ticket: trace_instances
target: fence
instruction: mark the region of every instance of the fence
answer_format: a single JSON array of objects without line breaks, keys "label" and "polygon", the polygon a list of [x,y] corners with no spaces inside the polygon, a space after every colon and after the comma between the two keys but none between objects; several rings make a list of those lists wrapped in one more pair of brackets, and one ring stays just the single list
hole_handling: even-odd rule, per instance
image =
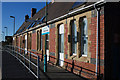
[{"label": "fence", "polygon": [[[32,73],[36,78],[40,78],[40,69],[39,66],[40,68],[39,64],[40,66],[40,60],[39,62],[40,58],[39,55],[34,54],[31,52],[23,49],[16,46],[6,45],[8,46],[5,46],[7,52],[8,52],[18,60]],[[37,62],[36,63],[38,64],[35,64],[35,63],[31,61],[31,57],[36,57],[37,58]],[[32,71],[31,67],[32,65],[37,68],[36,73],[36,74],[34,73],[36,72]],[[26,62],[26,60],[29,64],[27,66]],[[25,55],[28,54],[28,57]]]},{"label": "fence", "polygon": [[[40,64],[39,60],[41,59],[41,62],[43,59],[43,54],[41,54],[41,58],[40,57],[40,53],[39,55],[34,52],[35,51],[31,52],[33,51],[28,51],[18,47],[16,47],[12,48],[14,47],[9,45],[7,47],[6,45],[7,51],[11,51],[11,55],[12,55],[18,59],[32,74],[37,78],[39,78],[40,77],[39,72],[40,74],[40,70],[39,66],[40,68],[39,64]],[[71,61],[69,62],[65,60],[66,61],[62,60],[60,60],[64,62],[65,69],[69,71],[70,68],[70,72],[73,72],[74,74],[74,71],[77,72],[78,75],[81,75],[81,73],[84,73],[90,77],[95,77],[96,75],[95,76],[96,72],[88,69],[75,64],[73,59],[71,63]],[[49,56],[47,55],[45,55],[48,56],[49,57],[49,61],[47,62],[54,64],[56,59],[57,61],[58,59],[54,57],[53,58],[50,54]],[[34,73],[31,69],[31,64],[37,68],[36,72],[37,74]],[[31,61],[31,57],[32,57],[35,56],[36,57],[35,61],[36,60],[38,61],[36,63],[38,64],[36,64]],[[27,64],[25,64],[25,60],[27,60],[29,63],[28,67]],[[26,55],[25,57],[26,54],[29,55],[29,59],[27,59]],[[51,59],[55,60],[54,61],[53,63]],[[21,59],[19,58],[21,55]],[[60,66],[59,63],[58,65]],[[24,60],[21,60],[22,59]],[[102,77],[102,74],[101,75]]]}]

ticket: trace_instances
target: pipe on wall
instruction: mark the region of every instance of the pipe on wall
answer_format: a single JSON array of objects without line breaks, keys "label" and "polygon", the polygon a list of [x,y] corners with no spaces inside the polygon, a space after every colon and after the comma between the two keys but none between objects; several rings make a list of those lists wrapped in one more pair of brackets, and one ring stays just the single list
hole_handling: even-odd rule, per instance
[{"label": "pipe on wall", "polygon": [[[97,45],[96,43],[96,67],[95,72],[96,70],[96,74],[98,77],[98,61],[99,63],[99,78],[100,76],[100,12],[101,8],[99,7],[98,9],[95,4],[94,7],[97,12],[97,32],[96,39],[97,37],[96,41]],[[98,54],[99,56],[99,61],[98,58]]]}]

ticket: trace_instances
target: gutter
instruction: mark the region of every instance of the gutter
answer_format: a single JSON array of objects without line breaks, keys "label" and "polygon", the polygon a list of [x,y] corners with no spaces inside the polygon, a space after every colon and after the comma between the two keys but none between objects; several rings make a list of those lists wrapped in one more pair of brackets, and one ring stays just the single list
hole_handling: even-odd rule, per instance
[{"label": "gutter", "polygon": [[[94,4],[95,5],[99,6],[105,3],[105,1],[103,0],[101,0],[91,5],[87,6],[83,8],[80,8],[76,10],[70,12],[64,15],[59,17],[47,22],[47,24],[49,24],[60,20],[66,18],[70,17],[71,15],[75,15],[75,14],[83,11],[89,9],[94,8]],[[38,25],[35,27],[21,33],[17,34],[16,35],[16,36],[20,35],[24,33],[26,33],[33,30],[37,29],[43,26],[46,26],[46,23],[44,23],[39,25]]]}]

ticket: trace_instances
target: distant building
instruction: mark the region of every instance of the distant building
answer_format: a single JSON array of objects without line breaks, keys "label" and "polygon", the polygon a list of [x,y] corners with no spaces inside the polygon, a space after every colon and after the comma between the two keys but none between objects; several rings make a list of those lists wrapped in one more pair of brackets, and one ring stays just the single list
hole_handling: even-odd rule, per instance
[{"label": "distant building", "polygon": [[5,42],[9,45],[11,45],[13,40],[13,37],[11,36],[5,36]]}]

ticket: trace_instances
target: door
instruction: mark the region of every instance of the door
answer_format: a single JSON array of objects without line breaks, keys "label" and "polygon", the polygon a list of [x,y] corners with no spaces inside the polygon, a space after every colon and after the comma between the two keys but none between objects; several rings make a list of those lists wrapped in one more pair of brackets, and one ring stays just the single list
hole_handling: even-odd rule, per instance
[{"label": "door", "polygon": [[59,27],[59,65],[62,66],[64,65],[64,24],[61,24]]},{"label": "door", "polygon": [[83,18],[82,20],[81,27],[81,50],[82,56],[87,56],[88,48],[87,50],[88,46],[88,31],[87,22],[87,18]]},{"label": "door", "polygon": [[46,49],[47,61],[49,61],[49,34],[46,34]]},{"label": "door", "polygon": [[25,54],[27,54],[27,35],[25,35]]}]

